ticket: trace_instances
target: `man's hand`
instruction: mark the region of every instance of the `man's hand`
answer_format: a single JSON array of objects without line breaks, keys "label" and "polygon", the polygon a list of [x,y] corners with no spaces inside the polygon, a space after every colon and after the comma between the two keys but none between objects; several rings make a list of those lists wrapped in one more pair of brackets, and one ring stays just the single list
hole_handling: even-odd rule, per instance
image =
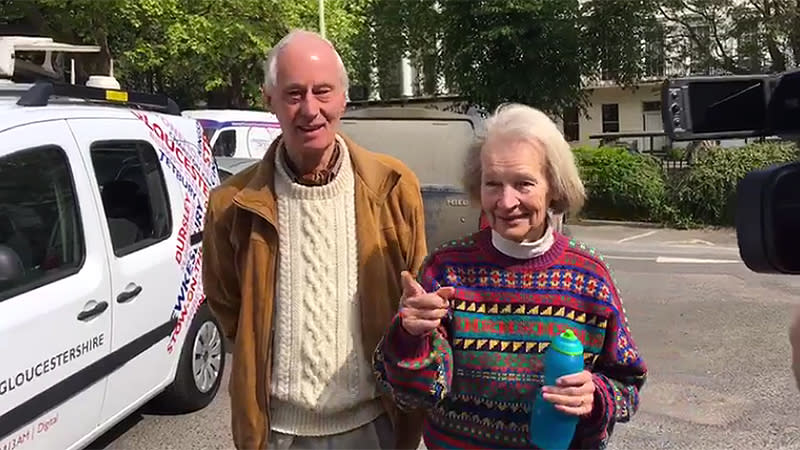
[{"label": "man's hand", "polygon": [[554,404],[556,409],[570,415],[579,416],[586,416],[592,413],[594,402],[594,396],[595,386],[593,381],[591,372],[585,370],[582,372],[565,376],[558,379],[555,386],[544,386],[542,389],[544,399]]},{"label": "man's hand", "polygon": [[416,336],[421,336],[433,331],[440,325],[441,319],[447,315],[449,310],[449,301],[455,293],[455,287],[442,287],[434,293],[427,293],[408,271],[404,271],[400,274],[403,291],[400,304],[400,314],[402,327],[410,334]]},{"label": "man's hand", "polygon": [[794,320],[790,328],[790,341],[792,348],[792,367],[796,383],[800,390],[800,309],[797,309]]}]

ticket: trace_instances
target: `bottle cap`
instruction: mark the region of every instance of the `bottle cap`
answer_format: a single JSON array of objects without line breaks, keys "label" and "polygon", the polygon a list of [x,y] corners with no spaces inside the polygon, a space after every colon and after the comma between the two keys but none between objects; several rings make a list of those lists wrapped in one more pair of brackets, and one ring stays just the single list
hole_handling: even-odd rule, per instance
[{"label": "bottle cap", "polygon": [[582,344],[575,334],[573,330],[567,329],[554,339],[552,343],[552,348],[561,353],[571,356],[583,355],[584,349]]}]

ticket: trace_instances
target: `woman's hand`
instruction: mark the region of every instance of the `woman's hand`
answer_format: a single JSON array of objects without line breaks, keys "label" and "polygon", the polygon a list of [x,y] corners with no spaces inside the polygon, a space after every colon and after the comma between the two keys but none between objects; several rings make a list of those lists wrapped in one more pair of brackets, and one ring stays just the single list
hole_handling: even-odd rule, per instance
[{"label": "woman's hand", "polygon": [[585,370],[582,372],[565,376],[558,379],[555,386],[544,386],[542,389],[544,399],[554,404],[556,409],[570,415],[579,416],[586,416],[591,414],[594,404],[594,396],[595,386],[593,381],[591,372]]},{"label": "woman's hand", "polygon": [[452,287],[444,287],[433,293],[427,293],[420,284],[416,282],[409,272],[404,271],[400,274],[403,291],[400,304],[400,314],[402,327],[410,334],[414,336],[421,336],[432,331],[438,327],[442,318],[446,316],[449,310],[449,300],[454,294],[456,290]]}]

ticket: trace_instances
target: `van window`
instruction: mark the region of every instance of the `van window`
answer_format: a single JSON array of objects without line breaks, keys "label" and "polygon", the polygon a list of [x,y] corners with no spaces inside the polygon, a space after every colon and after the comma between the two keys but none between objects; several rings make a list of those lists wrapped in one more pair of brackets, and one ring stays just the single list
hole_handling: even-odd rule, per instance
[{"label": "van window", "polygon": [[123,256],[166,239],[171,233],[171,218],[165,181],[156,152],[149,143],[136,141],[105,141],[91,144],[91,156],[110,232],[115,255]]},{"label": "van window", "polygon": [[236,149],[236,129],[230,129],[220,132],[212,150],[214,156],[229,157],[234,156]]},{"label": "van window", "polygon": [[55,146],[46,146],[19,151],[0,158],[0,301],[76,273],[82,264],[85,251],[81,224],[70,167],[63,149]]}]

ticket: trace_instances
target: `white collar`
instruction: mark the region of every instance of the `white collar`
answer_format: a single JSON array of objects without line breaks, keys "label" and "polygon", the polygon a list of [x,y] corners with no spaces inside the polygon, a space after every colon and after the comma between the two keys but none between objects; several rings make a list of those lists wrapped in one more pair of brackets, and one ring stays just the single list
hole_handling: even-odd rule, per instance
[{"label": "white collar", "polygon": [[548,213],[547,227],[544,234],[539,240],[531,242],[518,242],[507,239],[503,237],[494,230],[491,231],[492,235],[492,245],[500,252],[507,256],[518,259],[531,259],[542,255],[548,251],[553,245],[555,241],[555,235]]}]

